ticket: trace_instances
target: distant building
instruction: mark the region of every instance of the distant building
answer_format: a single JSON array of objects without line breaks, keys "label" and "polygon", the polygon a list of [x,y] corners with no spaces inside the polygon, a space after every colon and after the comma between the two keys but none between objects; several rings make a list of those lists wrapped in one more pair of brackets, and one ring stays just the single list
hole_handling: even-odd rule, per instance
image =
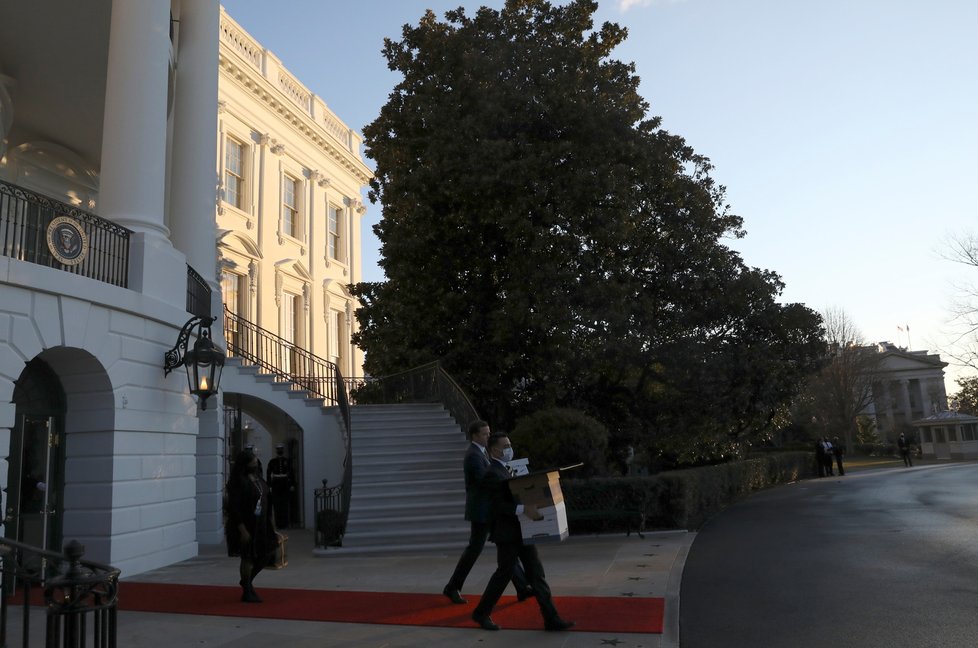
[{"label": "distant building", "polygon": [[956,411],[940,411],[918,420],[914,421],[915,439],[919,443],[923,457],[941,459],[978,459],[978,417]]},{"label": "distant building", "polygon": [[948,364],[941,360],[939,354],[933,354],[926,351],[910,351],[896,346],[888,342],[882,342],[874,347],[867,347],[881,354],[877,379],[874,383],[872,404],[862,413],[875,419],[877,431],[883,441],[895,441],[901,431],[911,433],[913,421],[947,409],[947,399],[944,380],[944,369]]}]

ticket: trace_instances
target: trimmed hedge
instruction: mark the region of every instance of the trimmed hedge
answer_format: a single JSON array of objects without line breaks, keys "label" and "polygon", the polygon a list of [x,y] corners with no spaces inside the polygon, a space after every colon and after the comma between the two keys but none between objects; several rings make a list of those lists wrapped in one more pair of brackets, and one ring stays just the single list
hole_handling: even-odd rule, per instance
[{"label": "trimmed hedge", "polygon": [[[789,452],[753,457],[746,460],[711,466],[669,471],[646,477],[571,479],[561,480],[561,486],[572,534],[628,530],[620,512],[637,511],[643,515],[646,529],[697,529],[711,516],[749,494],[773,485],[786,483],[810,476],[813,457],[812,452]],[[605,519],[593,519],[593,512],[601,510],[617,511]],[[574,514],[580,514],[577,521]]]}]

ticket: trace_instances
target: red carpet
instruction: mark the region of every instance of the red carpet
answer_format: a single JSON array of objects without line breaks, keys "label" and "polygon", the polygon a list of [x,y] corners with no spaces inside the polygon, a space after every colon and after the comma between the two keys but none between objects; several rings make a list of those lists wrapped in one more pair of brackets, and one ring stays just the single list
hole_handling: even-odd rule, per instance
[{"label": "red carpet", "polygon": [[[330,622],[478,628],[469,617],[480,597],[467,594],[468,605],[455,605],[439,594],[305,590],[272,588],[256,588],[265,602],[258,604],[240,603],[240,587],[144,583],[124,581],[120,585],[119,610],[130,611],[227,616]],[[592,632],[662,633],[664,600],[660,598],[559,596],[554,599],[562,617],[576,622],[575,631]],[[514,596],[504,596],[492,614],[493,620],[505,629],[542,629],[543,622],[534,599],[518,604]]]}]

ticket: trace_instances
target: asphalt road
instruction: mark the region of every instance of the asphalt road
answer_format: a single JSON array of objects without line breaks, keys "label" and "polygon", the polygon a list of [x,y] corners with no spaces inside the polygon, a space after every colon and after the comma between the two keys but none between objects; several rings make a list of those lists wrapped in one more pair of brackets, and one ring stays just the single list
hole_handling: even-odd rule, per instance
[{"label": "asphalt road", "polygon": [[932,647],[950,648],[978,646],[978,463],[967,462],[906,468],[898,467],[853,473],[840,477],[807,480],[759,493],[717,515],[701,528],[686,560],[681,588],[680,648],[867,648]]}]

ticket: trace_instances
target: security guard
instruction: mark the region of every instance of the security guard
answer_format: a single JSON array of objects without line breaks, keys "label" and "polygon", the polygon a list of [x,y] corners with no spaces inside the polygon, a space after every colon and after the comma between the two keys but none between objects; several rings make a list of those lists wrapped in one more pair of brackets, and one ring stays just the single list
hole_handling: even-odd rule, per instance
[{"label": "security guard", "polygon": [[276,528],[282,529],[290,527],[290,502],[295,488],[293,473],[290,460],[284,455],[285,445],[279,442],[276,446],[276,456],[269,461],[267,472],[267,482],[270,487]]}]

